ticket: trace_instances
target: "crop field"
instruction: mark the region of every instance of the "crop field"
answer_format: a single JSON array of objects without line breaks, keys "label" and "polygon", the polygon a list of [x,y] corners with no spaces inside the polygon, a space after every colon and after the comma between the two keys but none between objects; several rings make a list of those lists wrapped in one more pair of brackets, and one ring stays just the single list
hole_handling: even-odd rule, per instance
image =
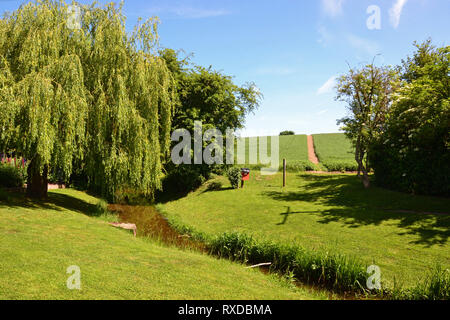
[{"label": "crop field", "polygon": [[[275,138],[279,138],[279,158],[280,164],[284,158],[289,162],[296,161],[308,161],[307,142],[307,135],[292,135],[290,136],[275,136]],[[271,147],[272,143],[271,142],[272,137],[263,137],[245,138],[246,163],[250,163],[250,152],[249,143],[250,139],[256,140],[257,149],[257,155],[260,154],[259,149],[259,145],[261,138],[267,138],[267,153],[270,157],[272,148]],[[259,156],[257,158],[257,163],[262,162]]]},{"label": "crop field", "polygon": [[321,164],[329,171],[357,171],[357,164],[354,158],[354,152],[351,143],[343,133],[331,133],[329,134],[315,134],[313,137],[315,152]]},{"label": "crop field", "polygon": [[328,134],[314,134],[313,137],[315,150],[316,154],[320,161],[337,160],[354,160],[354,152],[351,143],[346,136],[342,133],[332,133]]}]

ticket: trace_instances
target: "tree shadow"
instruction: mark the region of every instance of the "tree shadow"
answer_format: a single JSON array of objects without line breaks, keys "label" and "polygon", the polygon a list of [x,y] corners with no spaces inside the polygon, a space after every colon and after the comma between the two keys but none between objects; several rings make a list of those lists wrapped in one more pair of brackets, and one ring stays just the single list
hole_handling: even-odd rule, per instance
[{"label": "tree shadow", "polygon": [[69,210],[89,216],[93,217],[100,216],[103,212],[99,210],[96,204],[93,204],[66,194],[51,192],[48,193],[48,198],[40,200],[28,198],[25,193],[8,192],[8,199],[0,202],[0,208],[15,208],[36,209],[53,210],[58,211]]},{"label": "tree shadow", "polygon": [[290,207],[288,205],[287,210],[288,211],[280,213],[280,215],[284,216],[282,221],[281,222],[276,224],[277,225],[282,225],[286,224],[287,221],[289,216],[294,214],[307,213],[318,213],[321,211],[298,211],[292,212]]},{"label": "tree shadow", "polygon": [[[420,238],[412,243],[425,245],[429,247],[435,245],[446,245],[450,235],[450,215],[445,212],[450,206],[450,199],[444,198],[421,196],[416,196],[374,187],[365,190],[358,178],[354,176],[301,175],[302,179],[306,184],[295,191],[266,191],[262,194],[279,201],[286,202],[299,201],[312,202],[332,208],[319,211],[321,217],[318,223],[327,224],[333,222],[338,222],[350,228],[372,225],[380,225],[388,220],[402,230],[398,235],[415,235]],[[289,215],[293,214],[288,206],[288,212],[282,213],[285,217],[280,225],[287,222]]]}]

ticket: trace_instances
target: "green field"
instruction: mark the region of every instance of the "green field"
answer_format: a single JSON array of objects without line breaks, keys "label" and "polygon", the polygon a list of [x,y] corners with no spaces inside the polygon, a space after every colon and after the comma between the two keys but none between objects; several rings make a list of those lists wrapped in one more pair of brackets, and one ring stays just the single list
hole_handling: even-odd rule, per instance
[{"label": "green field", "polygon": [[[289,136],[277,136],[279,139],[279,160],[281,164],[283,158],[287,159],[288,162],[297,161],[308,161],[307,139],[307,135],[293,135]],[[245,138],[246,154],[246,163],[249,163],[249,138]],[[270,156],[271,148],[271,137],[267,137],[267,147],[268,153]],[[259,152],[259,136],[256,140],[258,147]],[[258,156],[258,164],[260,160]]]},{"label": "green field", "polygon": [[[203,254],[165,246],[145,238],[134,238],[130,232],[112,227],[107,224],[104,217],[95,217],[97,199],[82,192],[68,189],[50,192],[48,202],[32,202],[19,195],[10,195],[0,190],[0,299],[320,299],[328,297],[325,293],[318,293],[299,288],[273,275],[266,275],[254,269],[245,269],[243,265],[213,258]],[[66,286],[67,277],[66,268],[75,264],[81,268],[81,290],[69,290]]]},{"label": "green field", "polygon": [[216,179],[223,184],[222,190],[208,191],[204,187],[182,199],[159,205],[159,209],[174,223],[192,227],[196,230],[211,235],[234,231],[244,232],[253,235],[259,239],[266,239],[286,243],[296,243],[307,248],[319,248],[356,256],[362,259],[368,264],[376,263],[381,268],[383,282],[392,287],[395,278],[407,287],[416,284],[437,261],[449,268],[450,264],[449,227],[450,229],[449,199],[409,195],[377,188],[364,189],[357,177],[353,175],[333,175],[289,174],[286,188],[281,188],[281,173],[274,176],[261,176],[257,174],[251,174],[251,179],[246,184],[244,189],[230,190],[228,182],[223,176]]},{"label": "green field", "polygon": [[316,154],[320,162],[331,160],[354,160],[354,151],[350,141],[343,133],[333,133],[329,134],[314,134],[313,137],[314,145]]}]

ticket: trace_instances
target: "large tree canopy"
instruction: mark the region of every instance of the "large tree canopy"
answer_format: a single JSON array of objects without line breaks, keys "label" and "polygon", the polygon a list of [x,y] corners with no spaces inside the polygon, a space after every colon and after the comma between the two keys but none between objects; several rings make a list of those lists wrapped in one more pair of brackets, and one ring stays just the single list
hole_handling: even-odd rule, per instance
[{"label": "large tree canopy", "polygon": [[415,44],[417,49],[413,56],[404,60],[400,69],[402,80],[401,88],[393,96],[394,101],[387,120],[383,134],[374,143],[371,159],[375,172],[376,180],[380,185],[404,191],[417,193],[448,196],[450,192],[450,77],[449,73],[450,59],[450,47],[435,48],[429,40],[421,44]]},{"label": "large tree canopy", "polygon": [[28,190],[31,195],[42,197],[46,195],[46,177],[49,170],[61,172],[66,180],[75,172],[85,175],[89,187],[112,199],[120,187],[130,186],[150,196],[160,186],[161,166],[161,157],[167,154],[170,144],[171,117],[174,104],[173,78],[164,61],[156,55],[157,43],[156,20],[152,19],[135,27],[134,32],[129,35],[125,30],[125,18],[120,9],[113,4],[102,7],[95,5],[81,6],[80,29],[73,29],[68,26],[69,13],[67,4],[62,1],[50,1],[46,0],[21,6],[18,10],[0,19],[0,150],[13,152],[28,159]]}]

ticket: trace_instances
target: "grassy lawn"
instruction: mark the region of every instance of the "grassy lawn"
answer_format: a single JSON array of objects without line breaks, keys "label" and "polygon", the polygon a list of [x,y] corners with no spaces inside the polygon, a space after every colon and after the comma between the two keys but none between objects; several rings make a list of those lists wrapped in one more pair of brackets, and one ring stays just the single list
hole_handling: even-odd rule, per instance
[{"label": "grassy lawn", "polygon": [[[289,161],[308,161],[307,139],[307,135],[294,135],[290,136],[279,136],[279,160],[281,164],[283,158],[285,158]],[[246,163],[250,162],[249,161],[249,138],[245,138],[246,146]],[[270,156],[271,148],[271,137],[267,137],[267,147],[268,153]],[[258,145],[258,151],[259,149],[259,140],[256,140]]]},{"label": "grassy lawn", "polygon": [[[317,299],[326,298],[326,293],[317,293],[294,287],[286,281],[271,275],[265,275],[255,269],[245,269],[242,265],[214,258],[200,253],[164,246],[145,238],[134,238],[132,233],[109,226],[103,217],[96,217],[95,205],[99,200],[82,192],[67,189],[50,192],[48,202],[31,202],[19,195],[10,196],[6,201],[7,194],[1,193],[0,205],[0,299]],[[71,265],[78,265],[81,269],[81,290],[69,290],[66,286],[67,277],[66,268]]]},{"label": "grassy lawn", "polygon": [[202,188],[182,199],[158,205],[159,209],[172,220],[209,234],[218,234],[228,231],[242,231],[257,237],[282,242],[297,243],[305,247],[338,251],[350,255],[356,255],[368,264],[376,263],[381,269],[382,279],[386,285],[392,286],[394,278],[402,282],[405,287],[411,286],[417,281],[437,262],[446,267],[450,267],[450,248],[448,239],[450,234],[450,215],[429,213],[449,213],[450,199],[416,196],[390,191],[374,187],[368,190],[364,189],[355,175],[333,175],[289,174],[286,188],[281,188],[281,173],[274,176],[262,176],[252,174],[244,189],[232,190],[224,177],[218,177],[223,183],[223,189],[218,191],[208,191]]},{"label": "grassy lawn", "polygon": [[354,160],[354,152],[351,143],[345,136],[343,133],[333,133],[329,134],[314,134],[313,137],[315,150],[316,154],[320,161],[337,160]]}]

